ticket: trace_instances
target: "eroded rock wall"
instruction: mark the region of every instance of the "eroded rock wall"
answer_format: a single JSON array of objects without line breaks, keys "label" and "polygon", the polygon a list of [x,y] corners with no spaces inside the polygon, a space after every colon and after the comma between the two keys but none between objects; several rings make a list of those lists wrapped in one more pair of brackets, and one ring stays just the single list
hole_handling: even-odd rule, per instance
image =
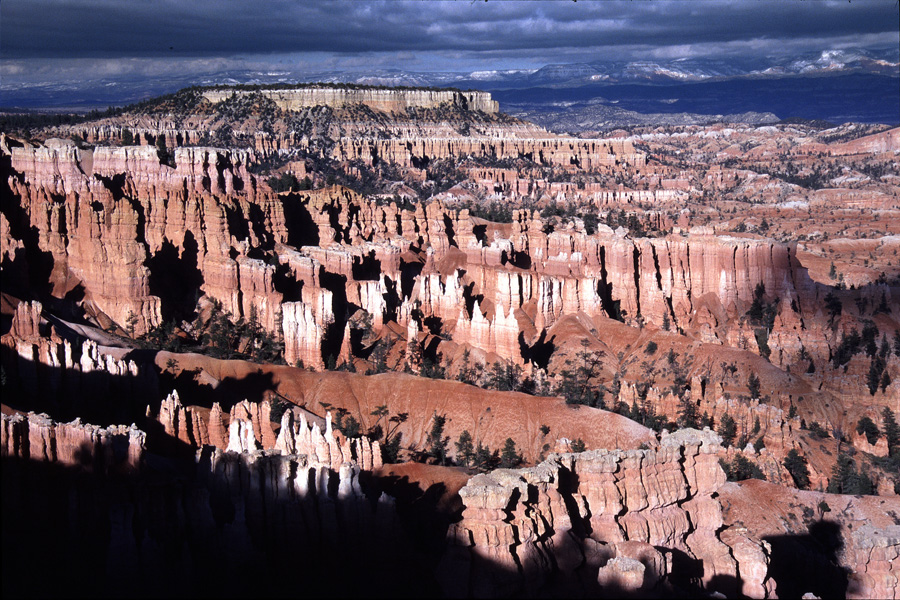
[{"label": "eroded rock wall", "polygon": [[79,418],[69,423],[57,423],[45,414],[3,414],[2,416],[2,438],[0,442],[3,457],[47,462],[69,467],[85,468],[98,473],[107,473],[113,471],[135,471],[140,468],[147,434],[133,426],[114,425],[105,428],[81,422]]},{"label": "eroded rock wall", "polygon": [[[576,454],[554,455],[536,467],[514,471],[500,470],[474,477],[460,493],[466,508],[461,521],[449,532],[453,543],[446,562],[449,569],[466,569],[469,578],[446,578],[449,594],[502,595],[519,593],[547,582],[551,576],[576,577],[576,569],[587,567],[587,572],[596,573],[601,590],[626,592],[662,593],[667,585],[684,586],[695,572],[706,590],[733,594],[739,591],[753,597],[770,597],[773,589],[766,575],[769,547],[744,530],[723,535],[722,509],[714,493],[726,480],[716,458],[720,440],[715,433],[683,429],[676,434],[664,435],[657,450],[599,450]],[[738,571],[743,574],[743,590],[735,589]],[[506,566],[502,570],[484,569],[487,564]]]}]

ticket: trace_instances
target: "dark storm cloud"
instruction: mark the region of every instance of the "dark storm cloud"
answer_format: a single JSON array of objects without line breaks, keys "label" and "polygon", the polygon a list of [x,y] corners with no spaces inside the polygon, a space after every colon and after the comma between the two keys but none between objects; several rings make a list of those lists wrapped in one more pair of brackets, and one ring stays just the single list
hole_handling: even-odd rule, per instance
[{"label": "dark storm cloud", "polygon": [[754,39],[772,42],[765,51],[778,52],[780,40],[825,40],[853,35],[889,35],[897,32],[897,3],[881,1],[827,2],[812,1],[652,2],[506,2],[498,0],[487,2],[325,2],[221,0],[3,0],[0,33],[2,58],[209,56],[323,52],[341,55],[400,51],[490,53],[544,52],[551,62],[556,48],[655,47],[746,43]]}]

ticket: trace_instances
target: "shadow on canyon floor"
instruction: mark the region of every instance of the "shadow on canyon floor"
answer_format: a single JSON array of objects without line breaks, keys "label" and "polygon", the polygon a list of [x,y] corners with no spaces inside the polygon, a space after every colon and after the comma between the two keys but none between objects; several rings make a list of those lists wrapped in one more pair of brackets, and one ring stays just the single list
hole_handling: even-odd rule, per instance
[{"label": "shadow on canyon floor", "polygon": [[[2,458],[2,551],[2,591],[4,597],[319,597],[407,597],[440,595],[433,573],[434,561],[407,540],[404,527],[368,498],[339,498],[335,473],[331,475],[325,489],[299,496],[270,488],[271,472],[255,464],[203,473],[202,465],[193,476],[169,459],[150,455],[140,475],[125,473],[101,474],[86,464],[75,467],[9,458]],[[222,460],[239,462],[233,455]]]},{"label": "shadow on canyon floor", "polygon": [[808,525],[808,534],[772,536],[764,538],[771,546],[772,551],[769,572],[777,585],[776,591],[779,598],[799,598],[804,594],[810,592],[822,599],[845,598],[854,592],[854,586],[849,578],[850,571],[838,564],[838,557],[844,545],[842,537],[842,526],[834,521],[820,520]]},{"label": "shadow on canyon floor", "polygon": [[[78,467],[3,457],[2,462],[2,590],[4,597],[199,597],[439,597],[443,595],[483,595],[491,590],[506,597],[694,597],[716,591],[739,598],[740,577],[716,576],[702,589],[698,584],[704,566],[698,561],[676,561],[676,571],[688,566],[687,578],[670,577],[666,586],[634,592],[597,584],[597,568],[583,564],[567,576],[557,571],[539,582],[522,578],[517,571],[471,554],[467,548],[446,546],[447,515],[438,518],[437,499],[443,492],[439,484],[424,490],[404,478],[360,477],[363,496],[340,497],[335,474],[325,474],[325,481],[310,472],[306,495],[278,486],[272,474],[278,472],[281,457],[263,457],[252,463],[236,455],[224,455],[215,469],[210,467],[208,450],[193,471],[177,460],[147,454],[140,474],[97,464],[87,446]],[[807,590],[827,598],[848,594],[847,575],[835,562],[842,538],[839,524],[819,521],[809,527],[809,534],[768,538],[773,550],[771,571],[778,584],[779,597],[798,597]],[[378,502],[382,490],[397,494],[396,504]]]}]

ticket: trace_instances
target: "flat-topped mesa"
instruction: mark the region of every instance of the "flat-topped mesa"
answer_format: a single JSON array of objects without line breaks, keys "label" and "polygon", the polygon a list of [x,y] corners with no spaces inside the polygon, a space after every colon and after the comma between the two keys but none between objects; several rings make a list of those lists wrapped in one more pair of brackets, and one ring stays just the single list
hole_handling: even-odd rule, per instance
[{"label": "flat-topped mesa", "polygon": [[296,111],[315,106],[327,106],[333,108],[362,104],[371,108],[387,112],[404,111],[408,108],[437,108],[445,104],[450,104],[457,108],[494,114],[499,111],[498,103],[492,99],[489,93],[477,91],[411,89],[362,89],[319,87],[307,87],[294,89],[262,89],[258,90],[218,89],[204,91],[202,96],[213,103],[218,103],[235,96],[261,95],[272,100],[281,110]]}]

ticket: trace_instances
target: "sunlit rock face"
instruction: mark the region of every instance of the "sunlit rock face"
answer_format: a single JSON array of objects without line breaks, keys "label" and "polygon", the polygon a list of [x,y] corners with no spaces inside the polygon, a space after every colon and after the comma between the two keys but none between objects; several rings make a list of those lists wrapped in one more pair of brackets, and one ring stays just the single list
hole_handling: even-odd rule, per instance
[{"label": "sunlit rock face", "polygon": [[[453,526],[451,536],[455,541],[449,564],[468,563],[472,571],[472,594],[502,595],[543,583],[556,569],[569,575],[586,562],[597,569],[600,589],[663,594],[662,579],[676,576],[686,557],[702,566],[704,583],[746,572],[745,591],[763,597],[774,589],[766,575],[768,545],[741,532],[722,536],[722,510],[713,492],[726,480],[716,458],[720,440],[715,433],[685,430],[663,438],[657,450],[606,451],[556,455],[533,468],[515,471],[501,470],[475,477],[459,492],[466,507],[461,522]],[[741,545],[743,563],[737,560],[730,545]],[[507,569],[488,570],[485,565],[503,564]]]}]

